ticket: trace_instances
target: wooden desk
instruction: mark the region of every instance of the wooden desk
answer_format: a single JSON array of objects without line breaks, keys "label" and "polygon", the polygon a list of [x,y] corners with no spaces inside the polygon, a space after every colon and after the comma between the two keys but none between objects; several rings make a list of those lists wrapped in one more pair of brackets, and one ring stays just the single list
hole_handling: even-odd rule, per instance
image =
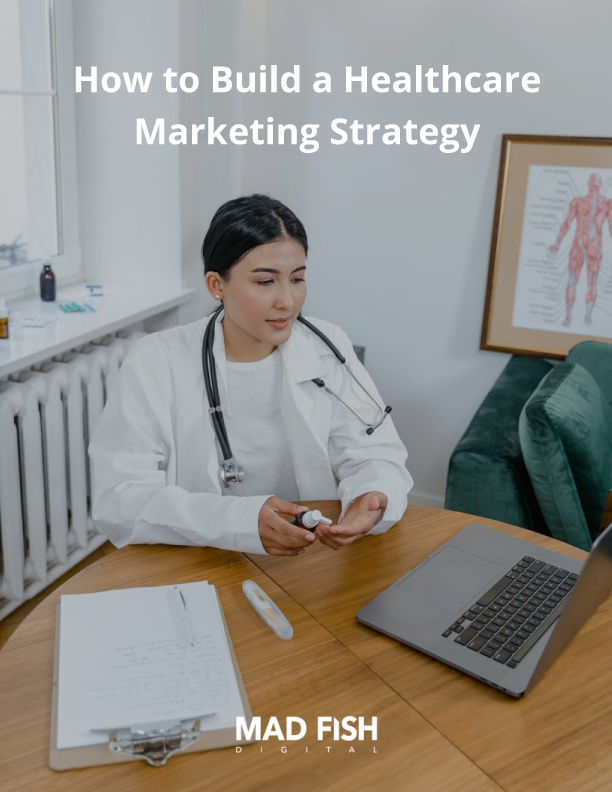
[{"label": "wooden desk", "polygon": [[[0,653],[0,787],[3,792],[36,791],[86,792],[103,789],[131,792],[138,790],[237,792],[296,792],[319,789],[329,792],[385,792],[389,790],[414,790],[420,792],[501,792],[496,784],[396,692],[244,556],[208,548],[203,549],[142,546],[116,551],[70,579],[34,609],[19,627]],[[308,726],[307,736],[297,743],[289,743],[286,755],[277,740],[244,746],[241,755],[232,748],[171,758],[164,768],[151,768],[142,761],[56,773],[48,768],[51,709],[53,653],[56,607],[61,593],[83,593],[113,588],[186,582],[207,579],[217,587],[254,715],[260,715],[264,724],[274,715],[283,723],[288,714],[304,718]],[[371,743],[317,742],[317,716],[343,717],[350,715],[377,716],[379,729],[376,756]],[[281,641],[263,623],[242,595],[241,584],[247,577],[256,580],[271,595],[293,624],[295,636],[290,642]],[[322,562],[332,561],[332,552],[318,556]],[[352,589],[351,575],[345,570],[347,586]],[[294,568],[302,574],[306,568],[299,565]]]},{"label": "wooden desk", "polygon": [[[577,558],[585,558],[585,552],[544,536],[490,520],[410,505],[402,521],[382,536],[368,537],[337,552],[318,543],[299,558],[250,557],[260,568],[414,708],[500,786],[510,792],[601,792],[612,789],[612,599],[607,599],[526,699],[514,700],[497,691],[358,623],[354,615],[362,606],[470,522],[476,522]],[[335,520],[338,516],[337,503],[324,501],[310,504]]]}]

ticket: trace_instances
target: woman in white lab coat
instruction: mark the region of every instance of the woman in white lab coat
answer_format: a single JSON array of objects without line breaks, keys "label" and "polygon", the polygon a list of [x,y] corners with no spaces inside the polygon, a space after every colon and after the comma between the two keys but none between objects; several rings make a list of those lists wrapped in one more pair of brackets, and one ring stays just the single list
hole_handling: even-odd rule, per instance
[{"label": "woman in white lab coat", "polygon": [[[306,298],[307,235],[299,219],[284,204],[261,194],[228,201],[216,212],[202,246],[207,289],[223,310],[199,321],[148,336],[136,344],[123,363],[90,446],[94,485],[92,518],[118,548],[129,543],[159,543],[212,546],[246,552],[298,555],[317,539],[336,550],[368,534],[381,533],[403,517],[412,480],[405,466],[407,454],[389,416],[373,433],[339,399],[312,382],[317,377],[370,423],[379,421],[380,412],[323,341],[297,319]],[[245,470],[244,480],[224,488],[218,475],[223,458],[213,427],[204,383],[202,345],[208,321],[216,322],[213,348],[220,400],[233,458]],[[337,525],[319,525],[314,534],[285,520],[280,514],[295,516],[302,510],[293,500],[341,499],[342,513]],[[332,323],[308,317],[344,355],[360,383],[381,404],[382,400],[344,332]]]}]

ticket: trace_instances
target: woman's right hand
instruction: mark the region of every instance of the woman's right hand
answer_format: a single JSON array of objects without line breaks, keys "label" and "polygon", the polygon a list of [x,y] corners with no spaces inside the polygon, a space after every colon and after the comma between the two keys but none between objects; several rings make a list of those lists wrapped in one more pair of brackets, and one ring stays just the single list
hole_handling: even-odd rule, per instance
[{"label": "woman's right hand", "polygon": [[315,542],[315,536],[307,530],[291,523],[279,516],[279,513],[295,516],[308,510],[308,507],[300,506],[283,500],[275,496],[271,496],[265,502],[260,510],[258,523],[260,539],[264,548],[268,554],[282,556],[294,556],[304,553],[304,548]]}]

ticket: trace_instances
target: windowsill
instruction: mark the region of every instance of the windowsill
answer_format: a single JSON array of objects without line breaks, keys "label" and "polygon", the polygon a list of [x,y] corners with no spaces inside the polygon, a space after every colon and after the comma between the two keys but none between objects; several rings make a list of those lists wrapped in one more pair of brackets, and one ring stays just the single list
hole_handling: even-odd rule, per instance
[{"label": "windowsill", "polygon": [[[10,313],[50,314],[57,320],[41,328],[22,328],[21,337],[15,337],[15,332],[8,340],[0,339],[0,377],[4,377],[116,331],[187,302],[195,295],[196,289],[179,289],[172,291],[131,292],[123,287],[104,287],[104,297],[91,297],[82,283],[69,286],[58,286],[56,302],[43,302],[39,297],[16,300],[6,303]],[[64,303],[76,302],[82,305],[88,302],[96,311],[62,313],[57,301]],[[9,315],[9,333],[11,336],[11,324]]]}]

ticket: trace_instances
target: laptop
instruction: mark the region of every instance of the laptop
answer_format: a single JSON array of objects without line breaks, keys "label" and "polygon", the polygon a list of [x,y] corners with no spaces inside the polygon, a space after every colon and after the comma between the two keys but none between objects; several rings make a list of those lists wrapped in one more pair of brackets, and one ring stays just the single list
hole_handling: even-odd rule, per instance
[{"label": "laptop", "polygon": [[469,525],[439,548],[421,564],[406,574],[363,607],[356,615],[360,622],[441,661],[514,697],[523,697],[531,690],[607,595],[612,587],[612,523],[596,540],[586,561],[582,562],[474,523]]}]

